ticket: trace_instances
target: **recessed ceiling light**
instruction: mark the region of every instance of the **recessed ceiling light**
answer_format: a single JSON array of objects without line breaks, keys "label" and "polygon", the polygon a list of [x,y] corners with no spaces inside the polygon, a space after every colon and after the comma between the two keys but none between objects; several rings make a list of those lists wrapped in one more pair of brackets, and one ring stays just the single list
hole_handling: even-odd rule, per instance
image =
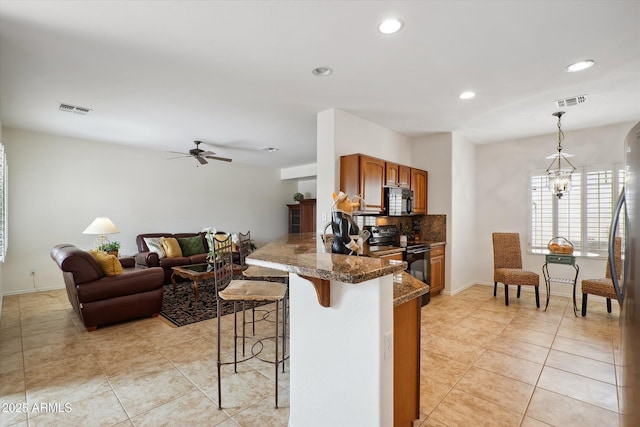
[{"label": "recessed ceiling light", "polygon": [[385,20],[379,24],[378,29],[380,33],[387,35],[396,33],[402,29],[403,25],[402,21],[395,18],[391,18]]},{"label": "recessed ceiling light", "polygon": [[466,91],[462,93],[459,96],[460,99],[464,99],[464,100],[473,98],[474,96],[475,98],[475,93],[470,91]]},{"label": "recessed ceiling light", "polygon": [[566,71],[569,72],[576,72],[584,70],[590,68],[594,65],[595,65],[595,61],[591,60],[582,60],[584,61],[579,61],[572,64],[566,67]]},{"label": "recessed ceiling light", "polygon": [[329,67],[317,67],[312,70],[312,73],[317,76],[329,76],[334,71]]},{"label": "recessed ceiling light", "polygon": [[259,150],[265,151],[271,153],[278,151],[278,149],[273,147],[264,147]]}]

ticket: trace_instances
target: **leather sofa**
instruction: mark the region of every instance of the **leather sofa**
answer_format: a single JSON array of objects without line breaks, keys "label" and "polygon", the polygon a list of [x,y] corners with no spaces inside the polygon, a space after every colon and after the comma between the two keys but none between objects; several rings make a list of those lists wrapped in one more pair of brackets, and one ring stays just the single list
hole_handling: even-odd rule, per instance
[{"label": "leather sofa", "polygon": [[[136,243],[139,251],[135,256],[135,261],[138,266],[147,268],[160,267],[164,270],[164,283],[167,284],[171,283],[172,267],[192,264],[205,263],[209,249],[205,233],[200,233],[179,233],[175,234],[167,233],[155,233],[141,234],[136,237]],[[194,237],[199,235],[203,241],[204,253],[192,255],[186,257],[160,258],[156,252],[151,252],[144,239],[145,238],[173,237],[177,239],[182,238]]]},{"label": "leather sofa", "polygon": [[99,326],[133,319],[158,315],[162,308],[164,276],[162,268],[136,268],[134,257],[120,258],[123,269],[123,273],[115,276],[107,276],[91,254],[70,244],[60,244],[51,249],[51,256],[62,271],[70,303],[88,331],[93,331]]}]

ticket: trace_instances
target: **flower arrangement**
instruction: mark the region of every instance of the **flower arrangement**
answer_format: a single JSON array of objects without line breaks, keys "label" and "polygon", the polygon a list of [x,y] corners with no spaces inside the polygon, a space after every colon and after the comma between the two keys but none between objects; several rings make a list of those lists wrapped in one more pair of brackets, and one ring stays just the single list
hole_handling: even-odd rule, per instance
[{"label": "flower arrangement", "polygon": [[297,202],[304,199],[304,195],[302,193],[298,192],[296,192],[293,196],[293,200]]},{"label": "flower arrangement", "polygon": [[109,242],[108,241],[102,245],[98,248],[98,250],[109,253],[109,254],[113,254],[117,256],[119,250],[121,246],[121,243],[117,241]]}]

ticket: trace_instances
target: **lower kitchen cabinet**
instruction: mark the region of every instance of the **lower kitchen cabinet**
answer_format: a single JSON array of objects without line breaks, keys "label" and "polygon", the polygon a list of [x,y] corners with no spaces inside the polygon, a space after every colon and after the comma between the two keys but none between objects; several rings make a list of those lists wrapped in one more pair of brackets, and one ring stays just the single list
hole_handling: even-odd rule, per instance
[{"label": "lower kitchen cabinet", "polygon": [[414,420],[420,418],[420,332],[421,298],[416,298],[394,307],[394,421],[394,427],[412,427]]},{"label": "lower kitchen cabinet", "polygon": [[437,246],[432,246],[430,254],[430,295],[432,296],[440,294],[445,285],[445,245],[439,245]]}]

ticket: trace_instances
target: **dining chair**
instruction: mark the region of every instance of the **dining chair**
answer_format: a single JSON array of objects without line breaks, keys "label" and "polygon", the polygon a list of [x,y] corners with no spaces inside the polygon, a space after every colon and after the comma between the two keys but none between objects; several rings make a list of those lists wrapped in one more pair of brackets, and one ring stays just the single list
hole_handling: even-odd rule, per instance
[{"label": "dining chair", "polygon": [[533,272],[522,269],[522,260],[519,233],[512,233],[492,232],[494,259],[494,298],[497,294],[497,282],[504,283],[505,293],[505,305],[509,306],[508,285],[517,285],[517,298],[520,298],[521,286],[535,286],[536,307],[540,308],[539,293],[539,275]]},{"label": "dining chair", "polygon": [[251,254],[252,250],[251,249],[251,242],[250,231],[246,231],[248,232],[244,234],[242,233],[238,233],[238,241],[237,248],[239,256],[239,263],[242,270],[245,270],[247,267],[245,260],[247,256]]},{"label": "dining chair", "polygon": [[[230,236],[225,239],[217,242],[214,248],[214,255],[211,261],[214,267],[215,274],[216,306],[218,315],[217,328],[217,356],[218,408],[222,410],[221,366],[233,363],[235,373],[237,373],[237,364],[255,357],[260,353],[254,353],[254,346],[251,350],[251,355],[245,356],[246,327],[245,314],[245,303],[250,302],[263,301],[275,303],[275,335],[271,337],[266,337],[261,340],[252,339],[256,342],[273,338],[274,342],[275,352],[273,363],[275,367],[275,408],[278,408],[278,375],[280,363],[284,370],[286,358],[285,352],[286,346],[286,323],[283,315],[283,321],[279,322],[280,303],[284,314],[286,311],[286,300],[287,286],[282,283],[254,280],[233,280],[232,240]],[[222,362],[221,357],[221,326],[223,322],[222,309],[222,301],[233,302],[234,335],[234,362]],[[242,303],[242,336],[238,335],[237,319],[238,309],[238,303]],[[238,340],[242,340],[242,351],[243,359],[238,360]],[[281,337],[279,337],[279,327],[282,327]],[[280,338],[282,342],[280,348],[278,343]],[[278,354],[281,347],[282,357]]]},{"label": "dining chair", "polygon": [[[611,299],[617,299],[617,295],[614,288],[611,272],[609,259],[607,259],[605,277],[596,279],[585,279],[581,281],[582,291],[582,316],[586,316],[587,308],[587,298],[588,294],[600,296],[606,298],[607,312],[611,314]],[[621,277],[622,263],[621,254],[622,240],[620,237],[616,237],[614,243],[615,270],[619,280]]]}]

